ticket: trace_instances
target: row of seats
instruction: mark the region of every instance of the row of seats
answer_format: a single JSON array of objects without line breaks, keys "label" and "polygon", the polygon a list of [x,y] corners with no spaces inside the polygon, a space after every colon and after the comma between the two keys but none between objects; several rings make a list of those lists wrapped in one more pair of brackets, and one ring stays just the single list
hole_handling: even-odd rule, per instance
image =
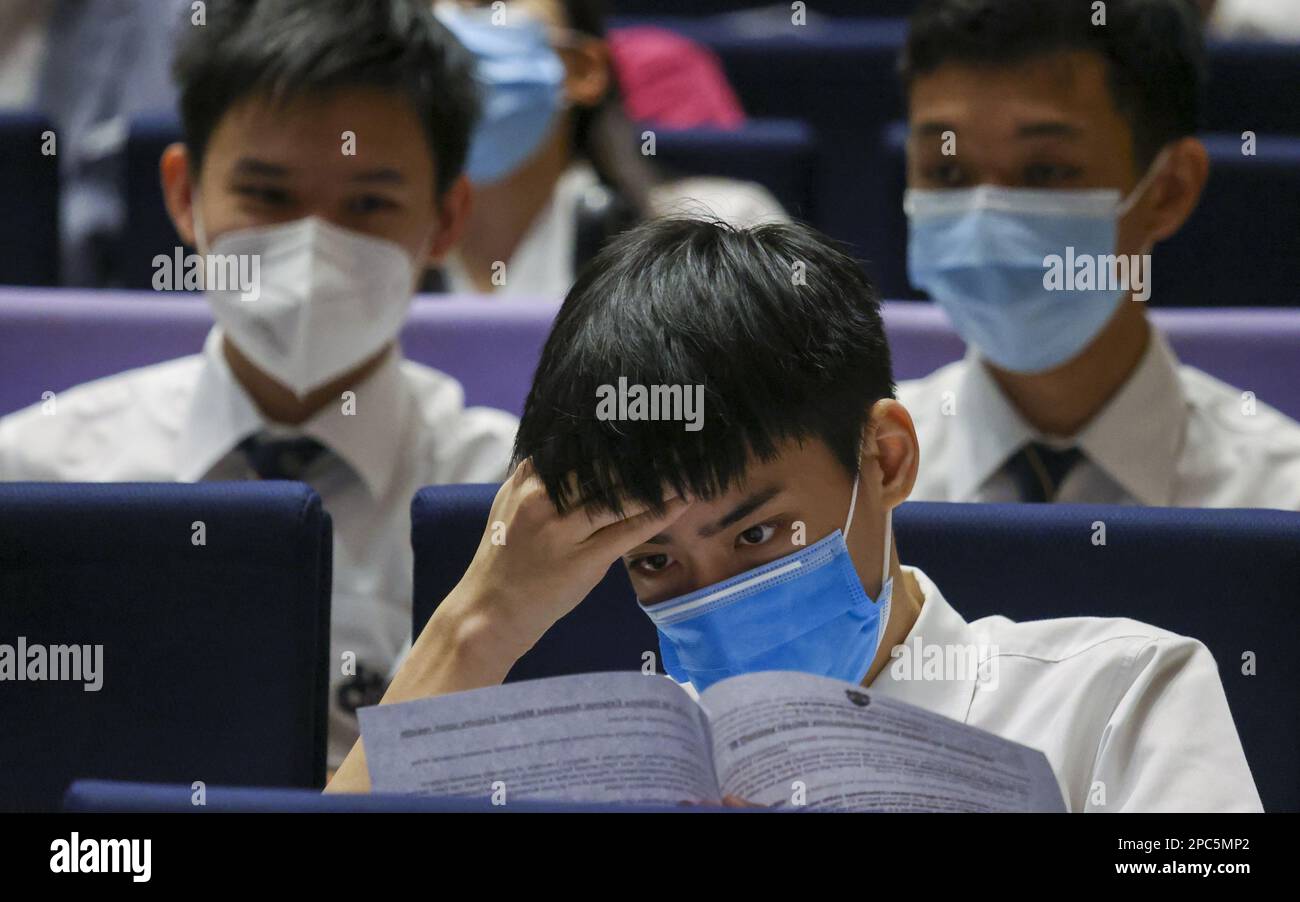
[{"label": "row of seats", "polygon": [[[919,298],[905,275],[907,224],[902,209],[905,127],[895,122],[854,153],[858,172],[849,183],[834,184],[822,179],[827,153],[841,153],[834,138],[823,140],[810,124],[796,119],[754,119],[735,131],[697,129],[658,132],[657,158],[669,172],[733,177],[763,183],[790,213],[817,225],[853,247],[887,297]],[[1265,306],[1294,304],[1297,298],[1285,288],[1300,284],[1300,205],[1275,202],[1280,197],[1300,197],[1300,138],[1271,135],[1257,136],[1255,155],[1242,155],[1239,135],[1205,134],[1213,171],[1198,212],[1181,232],[1155,251],[1153,305],[1204,306]],[[57,168],[53,158],[19,150],[36,148],[47,124],[33,116],[0,117],[0,192],[33,213],[0,223],[0,242],[15,250],[0,260],[0,284],[49,286],[58,283]],[[171,255],[180,241],[164,209],[157,164],[163,148],[180,137],[178,123],[169,114],[135,121],[128,137],[125,172],[126,216],[123,245],[116,253],[121,283],[128,288],[151,288],[156,254]],[[849,196],[872,187],[874,198],[857,207],[851,221],[837,219],[846,184]]]},{"label": "row of seats", "polygon": [[[59,392],[100,377],[198,352],[212,323],[211,312],[198,295],[0,288],[0,416],[41,401],[45,392]],[[471,297],[420,297],[415,301],[400,340],[407,357],[453,375],[465,388],[467,402],[520,413],[557,306],[553,300],[493,300]],[[1166,309],[1151,310],[1153,321],[1168,336],[1179,358],[1300,420],[1300,354],[1300,309]],[[883,315],[898,380],[917,378],[961,357],[964,345],[940,309],[927,303],[885,302]]]},{"label": "row of seats", "polygon": [[[0,642],[102,645],[102,685],[91,693],[79,682],[32,682],[21,692],[0,691],[0,721],[7,729],[0,751],[0,808],[54,808],[71,780],[87,778],[192,784],[319,788],[324,775],[331,529],[315,492],[296,482],[145,485],[3,484],[0,496]],[[1271,511],[908,503],[895,514],[898,543],[908,559],[943,585],[954,606],[971,619],[996,613],[1019,619],[1082,615],[1133,617],[1202,640],[1214,655],[1265,808],[1300,809],[1300,726],[1293,715],[1300,703],[1300,664],[1290,646],[1300,627],[1300,514]],[[644,650],[657,648],[655,629],[640,612],[622,566],[617,563],[586,600],[560,622],[511,670],[509,681],[640,667]],[[414,636],[468,567],[487,521],[495,485],[460,485],[423,488],[412,501]],[[1106,523],[1107,544],[1093,545],[1096,521]],[[1242,673],[1246,653],[1258,660],[1257,674]]]},{"label": "row of seats", "polygon": [[69,812],[164,814],[171,813],[241,813],[254,814],[277,813],[483,813],[508,811],[514,813],[696,813],[702,810],[696,807],[566,803],[531,801],[511,801],[508,806],[494,806],[489,797],[436,797],[379,793],[367,794],[327,794],[305,789],[257,788],[205,785],[202,806],[195,805],[196,791],[191,784],[164,784],[103,780],[77,780],[63,796],[63,810]]}]

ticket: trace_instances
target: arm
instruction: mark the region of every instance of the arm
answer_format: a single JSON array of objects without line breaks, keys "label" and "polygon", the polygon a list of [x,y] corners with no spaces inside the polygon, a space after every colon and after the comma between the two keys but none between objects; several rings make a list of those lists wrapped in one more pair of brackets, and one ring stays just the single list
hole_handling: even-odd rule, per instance
[{"label": "arm", "polygon": [[[1108,720],[1093,769],[1092,784],[1085,811],[1262,811],[1262,806],[1230,712],[1215,661],[1203,643],[1183,636],[1153,638],[1137,648],[1127,663],[1132,678]],[[1094,804],[1098,786],[1104,789],[1105,805]]]},{"label": "arm", "polygon": [[[621,517],[609,512],[595,513],[580,509],[559,515],[527,460],[504,483],[494,501],[487,528],[466,574],[430,618],[380,703],[389,704],[503,683],[511,667],[554,623],[575,608],[619,557],[672,523],[688,505],[681,499],[668,500],[662,513],[632,508]],[[326,792],[365,792],[371,789],[363,744],[359,739],[328,785]],[[506,523],[505,544],[493,544],[493,523]]]}]

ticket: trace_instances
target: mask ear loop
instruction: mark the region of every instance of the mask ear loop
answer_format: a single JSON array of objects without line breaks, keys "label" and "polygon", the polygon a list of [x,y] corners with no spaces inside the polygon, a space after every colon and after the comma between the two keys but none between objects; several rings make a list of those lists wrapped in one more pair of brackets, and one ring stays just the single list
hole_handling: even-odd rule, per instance
[{"label": "mask ear loop", "polygon": [[1170,148],[1166,146],[1158,154],[1147,171],[1124,200],[1116,207],[1116,218],[1122,217],[1127,214],[1150,186],[1163,167],[1164,163],[1168,156]]},{"label": "mask ear loop", "polygon": [[846,541],[848,537],[855,510],[860,476],[860,470],[855,475],[852,490],[850,504],[845,526],[843,530],[843,536]]},{"label": "mask ear loop", "polygon": [[885,524],[884,556],[882,564],[881,592],[883,593],[884,588],[890,577],[892,544],[892,509],[886,511]]},{"label": "mask ear loop", "polygon": [[205,254],[207,250],[207,241],[206,232],[202,220],[202,216],[198,205],[197,198],[192,197],[192,226],[195,237],[196,250],[201,254]]}]

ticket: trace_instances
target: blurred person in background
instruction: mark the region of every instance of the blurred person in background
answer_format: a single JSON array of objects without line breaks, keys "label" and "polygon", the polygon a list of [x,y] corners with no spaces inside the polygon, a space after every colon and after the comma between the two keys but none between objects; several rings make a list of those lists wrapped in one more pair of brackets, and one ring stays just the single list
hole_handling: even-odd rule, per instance
[{"label": "blurred person in background", "polygon": [[[517,0],[504,4],[441,2],[434,4],[436,14],[476,57],[483,113],[466,168],[475,190],[473,207],[462,240],[427,287],[461,293],[475,292],[558,298],[569,289],[576,270],[612,236],[648,217],[670,214],[715,216],[738,226],[786,219],[777,201],[758,184],[711,177],[672,178],[641,153],[641,137],[626,116],[600,0]],[[701,96],[712,99],[722,93],[706,79],[722,77],[683,53],[682,60],[702,74]]]},{"label": "blurred person in background", "polygon": [[49,117],[56,135],[60,175],[60,280],[67,285],[102,286],[115,284],[117,241],[124,224],[125,149],[128,120],[139,114],[173,110],[177,96],[168,71],[174,45],[174,29],[185,0],[4,0],[0,5],[0,112],[31,111]]},{"label": "blurred person in background", "polygon": [[[914,490],[918,500],[1006,502],[1011,501],[1300,509],[1300,424],[1243,392],[1177,360],[1163,336],[1152,327],[1135,279],[1155,244],[1172,236],[1192,214],[1208,176],[1208,152],[1195,136],[1203,58],[1199,24],[1187,0],[1111,0],[1105,25],[1093,24],[1090,6],[1069,0],[926,0],[913,17],[901,64],[909,108],[908,166],[909,275],[947,314],[969,348],[965,359],[898,388],[930,458]],[[1048,258],[1090,260],[1099,275],[1109,254],[1129,260],[1127,286],[1051,284],[1046,278]],[[1152,275],[1147,265],[1142,289],[1149,294]]]},{"label": "blurred person in background", "polygon": [[1237,40],[1266,40],[1292,42],[1300,41],[1300,0],[1197,0],[1210,37]]}]

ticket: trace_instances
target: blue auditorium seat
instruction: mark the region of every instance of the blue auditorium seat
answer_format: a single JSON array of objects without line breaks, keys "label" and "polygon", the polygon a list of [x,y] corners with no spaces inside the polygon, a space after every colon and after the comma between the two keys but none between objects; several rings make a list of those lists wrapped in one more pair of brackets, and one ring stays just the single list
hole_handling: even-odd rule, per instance
[{"label": "blue auditorium seat", "polygon": [[172,113],[158,113],[137,117],[130,122],[126,147],[125,181],[126,203],[119,267],[122,288],[152,289],[155,256],[161,254],[170,257],[181,242],[165,208],[160,177],[160,159],[167,146],[182,139],[179,121]]},{"label": "blue auditorium seat", "polygon": [[847,245],[857,256],[867,258],[867,271],[877,275],[866,249],[878,246],[879,201],[886,189],[886,175],[877,164],[877,143],[882,127],[903,115],[902,97],[895,71],[897,53],[906,34],[906,19],[834,19],[792,28],[787,15],[774,17],[767,23],[732,15],[700,18],[662,17],[642,21],[676,31],[709,47],[717,54],[748,115],[758,118],[803,119],[816,132],[817,148],[811,223]]},{"label": "blue auditorium seat", "polygon": [[804,121],[796,119],[751,119],[735,130],[699,128],[674,130],[656,129],[657,162],[674,174],[717,176],[756,182],[767,188],[791,216],[810,221],[816,218],[814,189],[818,148],[814,132]]},{"label": "blue auditorium seat", "polygon": [[[1057,505],[989,505],[910,502],[898,509],[894,521],[902,560],[926,571],[967,621],[999,613],[1017,621],[1068,616],[1123,616],[1202,640],[1218,662],[1227,697],[1266,809],[1300,811],[1300,665],[1292,648],[1300,626],[1300,514],[1260,510],[1213,510]],[[552,629],[511,671],[509,681],[588,671],[640,668],[642,651],[657,648],[656,633],[639,609],[621,564],[616,564],[586,600]],[[496,486],[472,485],[422,488],[412,505],[415,570],[414,635],[464,573],[482,535]],[[1255,652],[1259,674],[1247,677],[1241,673],[1242,653]],[[1093,523],[1106,523],[1107,545],[1092,545]]]},{"label": "blue auditorium seat", "polygon": [[43,155],[44,134],[52,128],[48,120],[37,114],[0,112],[0,195],[5,205],[5,212],[0,221],[0,285],[53,286],[59,282],[59,186],[58,155]]},{"label": "blue auditorium seat", "polygon": [[1181,230],[1154,251],[1152,263],[1154,290],[1151,300],[1158,305],[1197,306],[1300,306],[1300,138],[1260,133],[1256,137],[1256,154],[1244,157],[1240,134],[1201,134],[1211,159],[1210,175],[1199,206]]},{"label": "blue auditorium seat", "polygon": [[1293,97],[1300,82],[1300,45],[1286,42],[1212,41],[1207,44],[1208,76],[1204,98],[1202,127],[1207,131],[1239,134],[1245,130],[1266,133],[1300,136],[1300,103],[1284,101],[1285,97]]},{"label": "blue auditorium seat", "polygon": [[64,795],[63,810],[70,812],[162,813],[423,813],[493,812],[518,813],[540,812],[557,813],[745,813],[745,809],[696,806],[629,806],[609,804],[585,804],[533,801],[515,801],[506,806],[493,806],[489,798],[444,797],[386,794],[329,794],[299,789],[256,789],[222,786],[207,787],[205,805],[194,805],[194,793],[190,786],[89,780],[75,782]]},{"label": "blue auditorium seat", "polygon": [[[658,634],[648,618],[639,610],[622,564],[612,567],[584,603],[560,621],[511,669],[507,682],[579,673],[641,669],[645,651],[652,651],[658,661]],[[417,635],[437,605],[462,576],[482,537],[496,486],[474,484],[427,487],[418,492],[412,502],[412,543],[414,550],[413,593],[413,635]]]},{"label": "blue auditorium seat", "polygon": [[[319,788],[324,779],[332,530],[317,494],[297,482],[181,484],[78,484],[0,483],[0,644],[59,645],[102,646],[102,687],[86,692],[82,682],[0,682],[0,810],[56,809],[70,781],[87,778]],[[195,522],[203,522],[206,544],[194,544]]]}]

